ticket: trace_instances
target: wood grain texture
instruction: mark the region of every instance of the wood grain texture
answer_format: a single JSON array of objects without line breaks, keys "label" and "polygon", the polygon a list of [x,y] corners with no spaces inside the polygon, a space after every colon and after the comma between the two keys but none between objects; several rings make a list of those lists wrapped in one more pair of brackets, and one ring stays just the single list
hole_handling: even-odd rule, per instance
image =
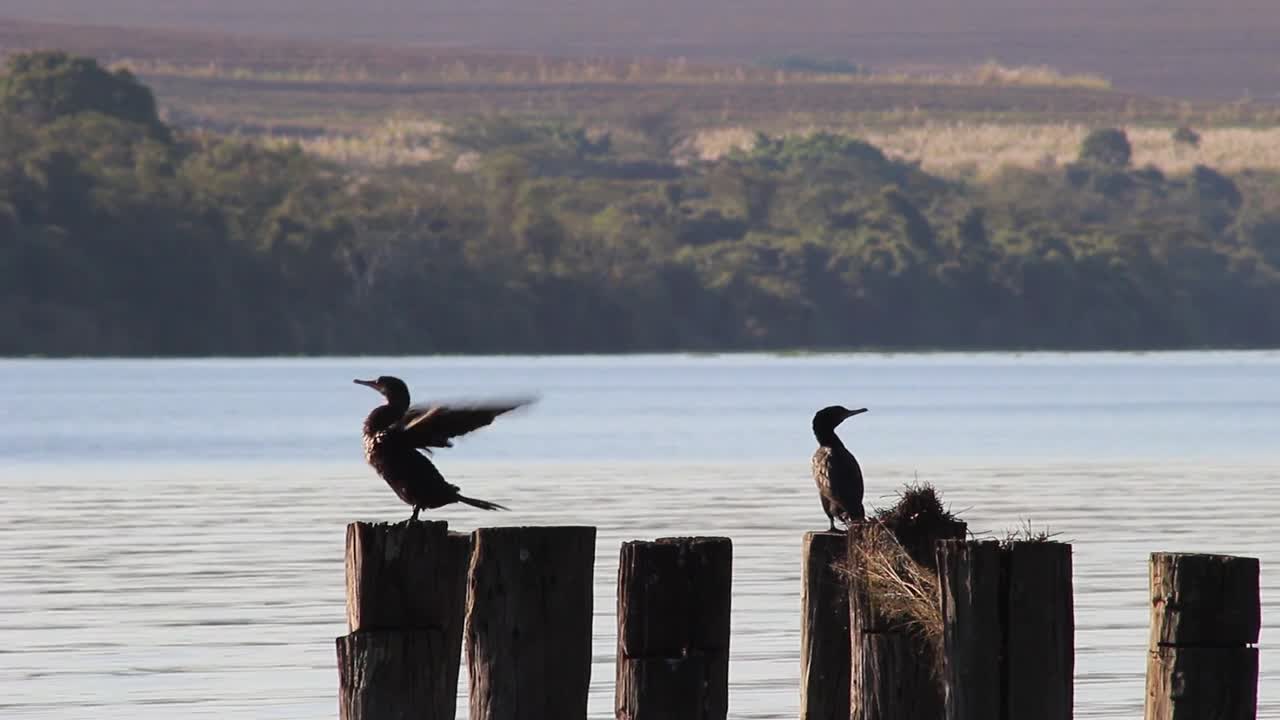
[{"label": "wood grain texture", "polygon": [[929,661],[922,659],[924,641],[911,634],[898,632],[864,634],[853,650],[853,654],[862,658],[859,671],[854,674],[851,692],[851,719],[856,720],[938,720],[944,716],[943,698],[940,685]]},{"label": "wood grain texture", "polygon": [[943,634],[946,720],[1002,720],[1003,704],[1004,619],[1001,615],[1003,585],[1002,550],[997,542],[943,541],[936,546],[944,629]]},{"label": "wood grain texture", "polygon": [[585,720],[590,676],[593,605],[592,586],[596,531],[594,527],[512,527],[478,529],[474,534],[472,560],[469,576],[465,635],[470,674],[470,720]]},{"label": "wood grain texture", "polygon": [[620,552],[617,607],[618,631],[615,713],[622,720],[685,718],[692,720],[724,720],[728,712],[728,670],[732,585],[732,542],[727,538],[696,537],[626,542]]},{"label": "wood grain texture", "polygon": [[[864,580],[856,572],[847,578],[851,644],[850,669],[850,717],[854,720],[938,720],[944,716],[944,687],[940,672],[936,671],[936,651],[930,642],[909,630],[896,625],[878,612]],[[968,526],[959,520],[936,525],[908,540],[902,547],[913,560],[928,570],[936,571],[936,545],[938,541],[964,539]],[[852,524],[847,532],[850,558],[856,553],[854,546],[873,523]]]},{"label": "wood grain texture", "polygon": [[1258,649],[1250,647],[1222,648],[1188,647],[1160,647],[1148,653],[1147,690],[1144,716],[1148,720],[1255,720],[1257,716]]},{"label": "wood grain texture", "polygon": [[347,614],[349,631],[440,627],[443,618],[461,617],[465,601],[465,580],[469,559],[469,540],[463,535],[449,535],[447,522],[367,523],[352,523],[347,526],[346,551]]},{"label": "wood grain texture", "polygon": [[417,629],[404,631],[359,631],[336,639],[340,683],[339,716],[341,720],[453,720],[456,711],[457,685],[456,669],[451,678],[439,671],[440,657],[448,653],[447,642],[441,630]]},{"label": "wood grain texture", "polygon": [[617,720],[705,720],[726,718],[728,711],[728,664],[723,653],[694,654],[681,658],[632,658],[625,660],[624,671],[619,673],[615,701]]},{"label": "wood grain texture", "polygon": [[1037,718],[1041,720],[1072,720],[1074,711],[1074,612],[1071,545],[1053,542],[1014,542],[1007,551],[1007,608],[1005,661],[1007,670],[1007,718]]},{"label": "wood grain texture", "polygon": [[846,534],[838,532],[809,532],[804,535],[802,568],[801,685],[801,720],[848,720],[850,712],[850,655],[851,649],[847,584],[834,566],[845,561],[847,546]]},{"label": "wood grain texture", "polygon": [[1150,581],[1152,608],[1150,648],[1163,645],[1225,647],[1257,644],[1261,625],[1259,584],[1260,566],[1256,558],[1198,554],[1152,553],[1150,564]]},{"label": "wood grain texture", "polygon": [[470,537],[448,532],[445,522],[404,522],[392,524],[351,523],[347,529],[346,556],[348,635],[337,639],[340,709],[342,718],[453,718],[456,711]]},{"label": "wood grain texture", "polygon": [[1147,672],[1145,720],[1254,720],[1257,711],[1258,651],[1253,645],[1258,640],[1261,622],[1259,586],[1260,565],[1256,558],[1195,554],[1153,553],[1150,560],[1151,618]]}]

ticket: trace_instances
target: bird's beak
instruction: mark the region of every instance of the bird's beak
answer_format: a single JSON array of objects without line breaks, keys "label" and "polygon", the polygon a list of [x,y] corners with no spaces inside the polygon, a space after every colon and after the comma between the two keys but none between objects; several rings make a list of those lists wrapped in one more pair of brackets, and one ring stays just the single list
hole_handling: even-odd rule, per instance
[{"label": "bird's beak", "polygon": [[860,409],[849,410],[847,413],[846,418],[868,412],[868,408],[858,408]]},{"label": "bird's beak", "polygon": [[376,380],[366,380],[356,379],[352,381],[356,384],[362,385],[376,390],[379,390]]}]

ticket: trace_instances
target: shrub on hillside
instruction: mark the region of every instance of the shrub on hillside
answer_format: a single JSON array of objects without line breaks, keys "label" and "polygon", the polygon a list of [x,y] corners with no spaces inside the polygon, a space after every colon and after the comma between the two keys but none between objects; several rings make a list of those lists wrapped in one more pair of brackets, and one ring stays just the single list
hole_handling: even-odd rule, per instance
[{"label": "shrub on hillside", "polygon": [[1123,130],[1112,128],[1106,128],[1093,131],[1087,135],[1082,144],[1079,155],[1080,162],[1090,163],[1117,168],[1124,168],[1129,166],[1132,158],[1132,147],[1126,134]]},{"label": "shrub on hillside", "polygon": [[146,126],[159,133],[164,132],[152,92],[125,69],[111,72],[103,68],[92,58],[74,57],[63,52],[43,51],[13,55],[9,60],[7,71],[0,79],[0,109],[38,123],[48,122],[65,116],[93,112]]}]

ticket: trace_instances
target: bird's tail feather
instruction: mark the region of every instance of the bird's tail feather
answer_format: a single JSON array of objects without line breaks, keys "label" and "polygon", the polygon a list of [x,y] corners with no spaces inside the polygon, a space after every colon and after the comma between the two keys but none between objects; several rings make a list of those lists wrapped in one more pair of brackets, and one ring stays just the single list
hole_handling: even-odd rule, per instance
[{"label": "bird's tail feather", "polygon": [[458,501],[470,506],[485,510],[493,511],[498,510],[509,510],[509,508],[499,504],[483,500],[470,498],[459,494]]}]

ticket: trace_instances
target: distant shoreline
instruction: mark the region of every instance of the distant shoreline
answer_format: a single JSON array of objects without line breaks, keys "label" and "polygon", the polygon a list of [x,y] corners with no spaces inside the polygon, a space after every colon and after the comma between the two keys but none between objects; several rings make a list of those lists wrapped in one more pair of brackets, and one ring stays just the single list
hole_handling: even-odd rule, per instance
[{"label": "distant shoreline", "polygon": [[421,359],[554,359],[589,358],[612,359],[666,357],[683,358],[754,357],[784,359],[861,356],[870,357],[903,356],[1061,356],[1145,356],[1207,354],[1267,354],[1280,352],[1280,346],[1237,346],[1233,347],[1192,347],[1058,349],[1048,348],[859,348],[814,350],[802,349],[784,349],[780,350],[750,349],[714,351],[688,350],[621,352],[507,353],[462,353],[446,352],[423,354],[382,354],[352,355],[348,354],[212,355],[22,355],[0,356],[0,362],[45,360],[54,361],[80,361],[89,360],[112,361],[226,361]]}]

